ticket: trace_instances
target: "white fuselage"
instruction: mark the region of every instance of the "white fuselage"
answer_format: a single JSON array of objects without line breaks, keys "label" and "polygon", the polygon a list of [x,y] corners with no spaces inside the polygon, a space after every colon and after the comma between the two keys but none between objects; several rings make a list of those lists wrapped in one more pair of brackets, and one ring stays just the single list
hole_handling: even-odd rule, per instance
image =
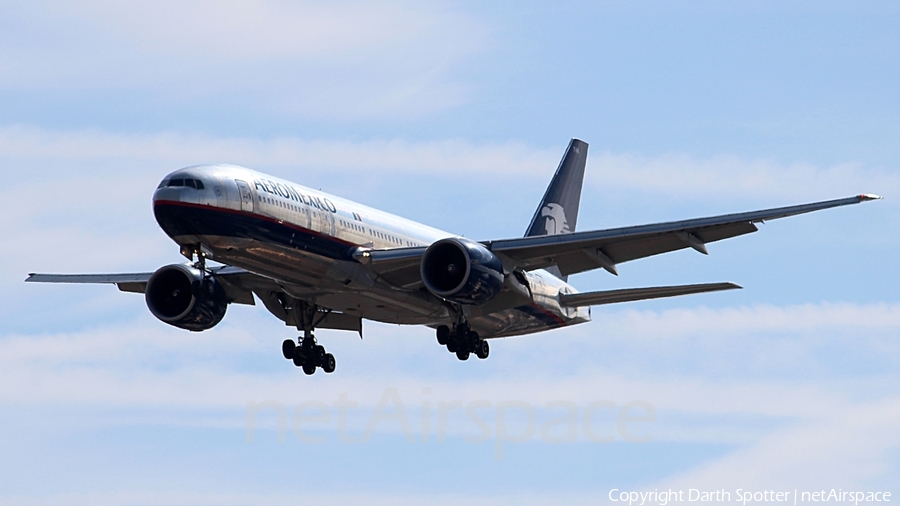
[{"label": "white fuselage", "polygon": [[[424,289],[416,279],[399,280],[377,275],[353,257],[360,248],[383,249],[425,247],[440,239],[458,236],[386,212],[245,168],[229,165],[210,165],[185,168],[168,175],[154,194],[154,210],[159,224],[173,240],[182,245],[200,244],[212,260],[248,270],[277,281],[287,294],[335,310],[374,320],[393,323],[439,325],[450,319],[447,303]],[[589,309],[560,307],[559,293],[575,293],[574,288],[544,270],[526,272],[531,300],[518,306],[497,311],[478,306],[464,306],[470,324],[485,337],[498,337],[528,333],[589,321]]]}]

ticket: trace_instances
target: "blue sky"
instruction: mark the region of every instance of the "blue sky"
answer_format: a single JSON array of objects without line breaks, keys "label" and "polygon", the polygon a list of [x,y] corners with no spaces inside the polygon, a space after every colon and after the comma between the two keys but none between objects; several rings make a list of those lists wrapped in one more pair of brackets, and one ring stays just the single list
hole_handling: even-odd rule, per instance
[{"label": "blue sky", "polygon": [[[7,504],[292,504],[301,499],[336,503],[606,503],[610,489],[884,490],[900,495],[900,291],[900,206],[900,8],[891,2],[590,2],[547,5],[519,2],[185,2],[6,2],[0,9],[0,195],[7,211],[0,216],[0,416],[0,502]],[[165,174],[181,166],[219,161],[242,164],[477,239],[520,236],[569,140],[574,135],[591,144],[579,224],[581,230],[733,212],[872,192],[886,196],[882,201],[766,223],[756,234],[711,245],[708,258],[689,250],[621,265],[619,278],[601,271],[572,277],[582,290],[728,280],[742,284],[742,291],[594,308],[589,325],[492,343],[491,359],[461,363],[437,345],[430,329],[366,323],[364,341],[348,333],[322,331],[319,337],[337,357],[337,373],[308,377],[279,357],[278,344],[295,333],[259,307],[232,307],[222,324],[210,331],[192,335],[154,320],[140,297],[105,287],[23,285],[26,272],[148,271],[181,260],[176,247],[156,226],[149,205],[153,188]],[[343,431],[334,403],[352,401]],[[248,442],[248,407],[271,401],[253,420]],[[439,424],[439,406],[461,405]],[[574,441],[563,417],[575,409]],[[646,415],[648,404],[656,419],[617,424]]]}]

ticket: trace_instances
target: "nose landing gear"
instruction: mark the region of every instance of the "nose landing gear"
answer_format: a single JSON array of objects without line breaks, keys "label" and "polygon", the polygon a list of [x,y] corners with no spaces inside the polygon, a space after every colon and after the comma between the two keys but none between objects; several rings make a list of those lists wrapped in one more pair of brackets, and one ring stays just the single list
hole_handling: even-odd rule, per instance
[{"label": "nose landing gear", "polygon": [[439,326],[436,331],[438,343],[447,347],[448,351],[456,354],[459,360],[466,361],[473,352],[479,359],[486,359],[489,355],[489,346],[488,342],[480,337],[477,332],[472,331],[467,322],[455,324],[452,330],[445,325]]}]

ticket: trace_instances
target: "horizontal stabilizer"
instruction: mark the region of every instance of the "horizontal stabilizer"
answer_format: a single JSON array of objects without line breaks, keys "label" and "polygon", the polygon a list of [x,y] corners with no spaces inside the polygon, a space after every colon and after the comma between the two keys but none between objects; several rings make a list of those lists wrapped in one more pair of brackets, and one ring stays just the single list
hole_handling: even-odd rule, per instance
[{"label": "horizontal stabilizer", "polygon": [[577,307],[599,305],[650,299],[670,297],[691,294],[743,288],[739,285],[729,282],[715,283],[639,288],[568,294],[560,294],[560,304],[564,306]]},{"label": "horizontal stabilizer", "polygon": [[45,274],[31,273],[25,282],[58,283],[95,284],[141,283],[146,283],[153,273],[147,272],[145,273],[109,274]]},{"label": "horizontal stabilizer", "polygon": [[144,293],[147,282],[153,273],[149,272],[143,273],[109,274],[43,274],[31,273],[25,282],[53,283],[96,284],[116,284],[121,291],[139,293]]}]

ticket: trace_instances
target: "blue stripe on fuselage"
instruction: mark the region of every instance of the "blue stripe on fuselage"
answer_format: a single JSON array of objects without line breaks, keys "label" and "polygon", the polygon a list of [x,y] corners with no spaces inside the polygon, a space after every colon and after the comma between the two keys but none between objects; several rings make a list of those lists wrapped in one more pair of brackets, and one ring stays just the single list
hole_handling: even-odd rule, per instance
[{"label": "blue stripe on fuselage", "polygon": [[171,237],[187,235],[207,235],[250,239],[306,251],[325,257],[340,260],[352,260],[352,251],[357,245],[286,222],[257,214],[205,205],[173,201],[155,201],[154,206],[154,215],[161,228]]},{"label": "blue stripe on fuselage", "polygon": [[559,326],[567,324],[561,317],[545,309],[533,304],[529,305],[524,305],[516,307],[515,309],[535,318],[551,326]]}]

